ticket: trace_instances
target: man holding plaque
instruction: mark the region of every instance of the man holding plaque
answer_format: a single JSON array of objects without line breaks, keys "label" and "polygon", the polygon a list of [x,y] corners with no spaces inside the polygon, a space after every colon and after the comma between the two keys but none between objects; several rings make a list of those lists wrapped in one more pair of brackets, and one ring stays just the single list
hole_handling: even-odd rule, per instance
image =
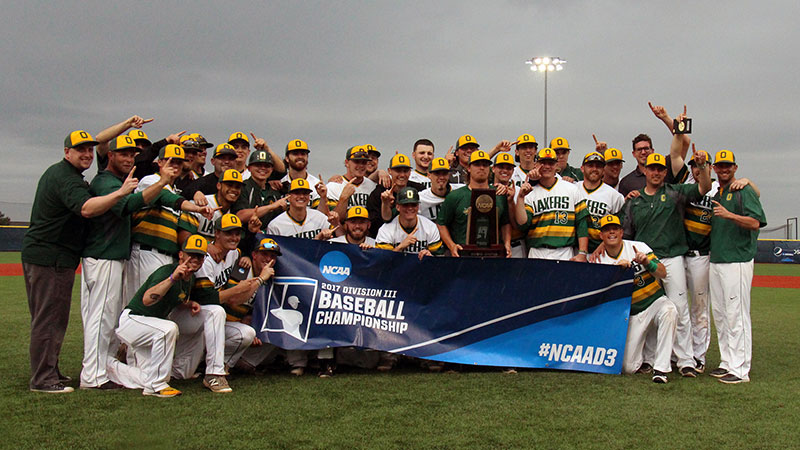
[{"label": "man holding plaque", "polygon": [[[515,219],[522,229],[527,229],[527,245],[529,249],[528,257],[533,258],[557,260],[568,260],[586,262],[589,241],[588,236],[588,213],[585,202],[580,198],[577,186],[556,177],[557,154],[550,148],[544,148],[538,152],[539,170],[540,177],[535,187],[525,182],[517,194],[515,206]],[[574,255],[574,249],[577,245],[579,255]]]},{"label": "man holding plaque", "polygon": [[[491,160],[488,154],[480,149],[471,153],[468,167],[469,183],[465,186],[450,192],[443,202],[437,218],[437,223],[442,241],[446,245],[452,256],[457,257],[466,244],[475,244],[482,234],[480,226],[470,230],[468,243],[468,230],[471,221],[478,222],[478,218],[483,219],[495,220],[495,226],[499,228],[507,258],[511,256],[511,233],[508,212],[508,204],[506,196],[514,192],[505,186],[496,187],[489,185],[489,179]],[[485,198],[479,195],[478,200],[488,200],[494,203],[481,202],[481,208],[475,208],[472,202],[473,190],[494,190],[496,195],[493,200],[488,194]],[[495,216],[491,218],[493,209]]]}]

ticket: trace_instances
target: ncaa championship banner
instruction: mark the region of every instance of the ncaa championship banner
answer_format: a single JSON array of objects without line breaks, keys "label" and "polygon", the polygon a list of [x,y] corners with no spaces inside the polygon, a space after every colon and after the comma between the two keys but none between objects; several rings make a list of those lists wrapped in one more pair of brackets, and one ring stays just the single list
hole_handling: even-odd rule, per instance
[{"label": "ncaa championship banner", "polygon": [[462,364],[526,368],[543,368],[608,373],[621,373],[633,284],[633,271],[618,266],[541,260],[426,257],[421,261],[414,255],[377,249],[361,250],[358,246],[305,239],[272,236],[280,246],[282,253],[275,266],[276,273],[271,283],[260,288],[255,298],[252,324],[261,340],[285,349],[314,349],[350,346],[386,351],[415,357]]}]

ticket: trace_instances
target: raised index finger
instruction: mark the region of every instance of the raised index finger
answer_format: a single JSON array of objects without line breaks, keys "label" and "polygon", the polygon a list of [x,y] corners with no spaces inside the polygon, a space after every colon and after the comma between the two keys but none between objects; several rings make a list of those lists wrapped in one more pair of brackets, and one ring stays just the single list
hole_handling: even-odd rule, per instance
[{"label": "raised index finger", "polygon": [[685,103],[684,106],[684,112],[683,110],[684,117],[687,113],[687,107]]},{"label": "raised index finger", "polygon": [[597,144],[599,143],[597,139],[595,134],[593,133],[592,135],[595,142]]},{"label": "raised index finger", "polygon": [[141,122],[144,124],[149,123],[153,121],[155,119],[153,118],[148,118],[150,119],[146,119]]},{"label": "raised index finger", "polygon": [[274,260],[271,260],[267,263],[267,267],[273,267],[276,260],[272,259]]},{"label": "raised index finger", "polygon": [[254,140],[257,140],[257,138],[252,131],[251,133],[250,133]]},{"label": "raised index finger", "polygon": [[648,104],[651,110],[654,110],[654,108],[651,102],[649,101],[648,100]]}]

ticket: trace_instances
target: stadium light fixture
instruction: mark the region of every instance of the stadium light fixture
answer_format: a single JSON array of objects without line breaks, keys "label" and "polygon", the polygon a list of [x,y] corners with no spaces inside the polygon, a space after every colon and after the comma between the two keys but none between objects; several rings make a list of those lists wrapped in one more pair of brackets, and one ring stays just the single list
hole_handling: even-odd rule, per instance
[{"label": "stadium light fixture", "polygon": [[564,66],[567,62],[567,61],[558,57],[540,56],[542,57],[535,57],[525,61],[525,64],[530,65],[530,70],[534,72],[544,72],[544,142],[548,143],[547,136],[547,84],[548,72],[559,71],[563,70]]}]

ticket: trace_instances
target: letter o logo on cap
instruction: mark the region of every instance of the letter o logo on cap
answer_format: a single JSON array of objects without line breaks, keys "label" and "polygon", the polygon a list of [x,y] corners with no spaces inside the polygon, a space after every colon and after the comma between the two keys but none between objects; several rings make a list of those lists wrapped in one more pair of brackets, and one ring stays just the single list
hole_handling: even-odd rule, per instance
[{"label": "letter o logo on cap", "polygon": [[295,143],[295,147],[301,147],[301,142],[300,140],[296,140]]},{"label": "letter o logo on cap", "polygon": [[726,159],[727,155],[725,151],[721,151],[723,152],[720,152],[720,157],[724,159],[725,157]]},{"label": "letter o logo on cap", "polygon": [[126,136],[124,140],[127,144],[133,145],[133,140],[129,137],[131,136]]},{"label": "letter o logo on cap", "polygon": [[529,136],[527,134],[523,136],[523,141],[527,141],[529,140]]},{"label": "letter o logo on cap", "polygon": [[413,198],[413,191],[409,190],[407,190],[406,193],[406,198],[411,199]]},{"label": "letter o logo on cap", "polygon": [[238,217],[239,216],[234,215],[233,214],[230,218],[231,223],[235,225],[237,225],[241,222],[240,221]]},{"label": "letter o logo on cap", "polygon": [[563,144],[563,140],[559,138],[557,141],[557,143],[558,145],[562,145]]},{"label": "letter o logo on cap", "polygon": [[195,247],[199,248],[203,248],[202,247],[203,242],[201,238],[197,238],[195,241]]},{"label": "letter o logo on cap", "polygon": [[242,133],[237,133],[236,136],[236,138],[241,139],[243,138]]},{"label": "letter o logo on cap", "polygon": [[617,156],[617,152],[616,150],[612,150],[611,153],[611,155],[615,157]]},{"label": "letter o logo on cap", "polygon": [[88,135],[85,131],[81,131],[79,134],[80,137],[86,139],[90,138],[89,137]]},{"label": "letter o logo on cap", "polygon": [[403,163],[405,162],[405,159],[403,155],[399,155],[398,160],[398,162]]},{"label": "letter o logo on cap", "polygon": [[464,139],[464,140],[468,142],[472,140],[472,137],[470,135],[466,135]]},{"label": "letter o logo on cap", "polygon": [[260,152],[259,153],[259,159],[266,159],[266,152],[262,151]]}]

